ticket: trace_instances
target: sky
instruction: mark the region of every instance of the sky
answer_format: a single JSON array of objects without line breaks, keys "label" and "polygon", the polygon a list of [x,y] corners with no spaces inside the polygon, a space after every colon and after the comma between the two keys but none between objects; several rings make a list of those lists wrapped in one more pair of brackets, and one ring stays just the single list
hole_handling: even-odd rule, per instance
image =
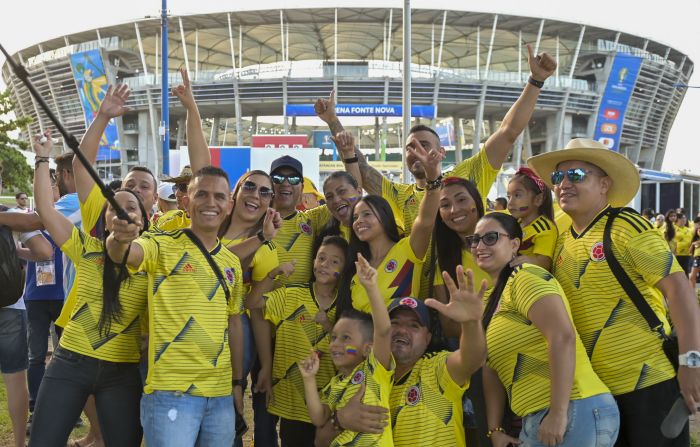
[{"label": "sky", "polygon": [[[676,119],[669,138],[663,169],[672,171],[684,169],[700,175],[700,144],[695,138],[700,115],[700,20],[700,0],[666,0],[662,2],[652,2],[648,0],[589,0],[583,1],[561,0],[540,0],[533,2],[518,0],[495,0],[476,2],[449,0],[412,0],[412,7],[417,8],[469,10],[555,19],[619,30],[666,44],[688,55],[697,66],[689,84],[699,88],[689,88]],[[22,2],[11,2],[11,6],[0,5],[0,41],[11,54],[21,49],[51,38],[104,26],[126,23],[145,16],[160,15],[161,0],[121,0],[114,2],[101,2],[93,0],[34,0]],[[168,0],[168,9],[173,16],[225,11],[227,2],[210,0]],[[304,0],[293,3],[297,7],[384,7],[403,8],[403,2],[394,0],[379,2],[375,0],[337,0],[333,1]],[[279,0],[258,0],[247,4],[239,9],[275,9],[290,3]],[[0,56],[0,66],[5,58]]]}]

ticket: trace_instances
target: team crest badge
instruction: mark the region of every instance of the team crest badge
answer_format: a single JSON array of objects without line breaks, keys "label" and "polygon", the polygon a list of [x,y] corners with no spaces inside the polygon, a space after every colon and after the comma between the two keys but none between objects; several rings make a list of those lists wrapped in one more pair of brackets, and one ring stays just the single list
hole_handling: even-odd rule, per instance
[{"label": "team crest badge", "polygon": [[419,403],[421,395],[420,394],[420,387],[416,385],[410,387],[407,391],[406,396],[406,401],[408,405],[413,406],[417,405]]},{"label": "team crest badge", "polygon": [[592,247],[590,253],[590,259],[595,262],[600,262],[605,260],[605,256],[603,242],[596,242]]},{"label": "team crest badge", "polygon": [[355,373],[351,379],[351,383],[356,385],[361,383],[363,382],[365,377],[364,372],[360,370]]},{"label": "team crest badge", "polygon": [[400,305],[409,307],[413,309],[417,308],[418,304],[416,300],[410,297],[406,297],[401,299],[399,303]]},{"label": "team crest badge", "polygon": [[303,233],[307,234],[311,234],[312,233],[312,229],[310,225],[308,223],[304,222],[303,221],[300,225],[300,229]]},{"label": "team crest badge", "polygon": [[396,260],[392,259],[386,264],[385,268],[385,272],[390,273],[394,272],[396,269],[398,265],[398,263]]},{"label": "team crest badge", "polygon": [[228,283],[232,285],[234,281],[235,277],[234,272],[232,268],[225,268],[225,275],[228,282]]}]

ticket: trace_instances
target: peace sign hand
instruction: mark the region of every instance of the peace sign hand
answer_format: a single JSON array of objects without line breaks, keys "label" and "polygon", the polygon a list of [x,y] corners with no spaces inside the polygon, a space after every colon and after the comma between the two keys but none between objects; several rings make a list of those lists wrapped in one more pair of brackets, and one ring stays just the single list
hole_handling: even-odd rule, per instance
[{"label": "peace sign hand", "polygon": [[177,97],[185,108],[189,109],[197,106],[196,105],[188,73],[185,68],[180,68],[179,70],[183,79],[183,83],[177,86],[172,89],[172,93]]}]

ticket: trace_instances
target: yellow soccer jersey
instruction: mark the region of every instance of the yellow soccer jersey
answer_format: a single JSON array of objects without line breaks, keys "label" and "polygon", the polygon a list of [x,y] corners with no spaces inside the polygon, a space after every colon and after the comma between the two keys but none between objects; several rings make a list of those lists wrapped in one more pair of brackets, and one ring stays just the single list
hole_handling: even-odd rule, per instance
[{"label": "yellow soccer jersey", "polygon": [[228,316],[243,313],[242,273],[239,259],[219,243],[210,253],[213,259],[219,267],[232,295],[228,304],[220,282],[205,257],[184,230],[170,233],[153,233],[145,234],[135,241],[144,251],[144,259],[139,269],[149,274],[149,332],[148,374],[144,391],[148,393],[155,391],[179,391],[198,396],[215,397],[230,395],[232,391],[231,382],[232,375],[230,353],[228,342]]},{"label": "yellow soccer jersey", "polygon": [[[256,251],[251,260],[243,272],[244,296],[248,294],[252,286],[252,282],[261,282],[273,270],[278,267],[279,263],[276,246],[273,241],[268,241],[260,246]],[[222,238],[221,243],[228,249],[248,239],[246,237],[233,240]]]},{"label": "yellow soccer jersey", "polygon": [[[377,269],[377,281],[384,300],[388,304],[392,299],[402,297],[415,296],[419,289],[420,273],[424,259],[420,259],[416,256],[411,247],[409,237],[400,239],[389,251]],[[365,289],[360,283],[356,273],[351,280],[351,291],[353,307],[364,312],[371,313],[371,306]]]},{"label": "yellow soccer jersey", "polygon": [[553,204],[554,210],[554,215],[556,226],[560,235],[569,230],[571,226],[572,222],[571,217],[562,210],[561,209],[555,199],[555,203]]},{"label": "yellow soccer jersey", "polygon": [[540,255],[552,258],[556,244],[557,238],[559,233],[555,224],[544,215],[541,215],[528,225],[522,228],[523,234],[523,240],[520,247],[519,253],[522,255]]},{"label": "yellow soccer jersey", "polygon": [[[508,395],[511,407],[515,414],[522,416],[550,407],[551,398],[551,379],[547,341],[539,330],[527,317],[530,309],[540,298],[549,295],[559,295],[570,316],[570,310],[561,287],[551,273],[540,267],[529,263],[516,268],[506,284],[499,303],[486,332],[488,351],[488,365],[496,371]],[[577,400],[608,392],[607,388],[594,372],[581,340],[577,334],[574,378],[570,400]]]},{"label": "yellow soccer jersey", "polygon": [[[659,336],[653,332],[618,282],[606,262],[603,247],[603,233],[608,218],[607,209],[601,212],[580,235],[572,229],[559,236],[553,262],[553,272],[563,289],[570,304],[574,323],[592,362],[594,370],[615,395],[626,393],[674,378],[674,370],[663,352]],[[625,211],[616,218],[611,233],[613,248],[616,258],[669,332],[663,295],[653,286],[660,280],[673,273],[682,271],[666,242],[647,220],[637,214]]]},{"label": "yellow soccer jersey", "polygon": [[[464,272],[468,270],[472,270],[474,275],[474,283],[477,290],[480,286],[482,280],[486,280],[489,288],[492,282],[490,275],[481,269],[476,263],[472,255],[471,251],[463,248],[462,251],[462,264]],[[434,279],[434,285],[444,285],[444,281],[442,277],[442,271],[438,263],[437,266]]]},{"label": "yellow soccer jersey", "polygon": [[676,242],[677,254],[679,256],[690,256],[690,245],[692,240],[693,234],[693,230],[689,227],[682,227],[676,226],[676,233],[675,238]]},{"label": "yellow soccer jersey", "polygon": [[700,246],[693,248],[691,244],[691,248],[692,256],[695,257],[700,257]]},{"label": "yellow soccer jersey", "polygon": [[[366,383],[365,393],[361,403],[368,405],[375,405],[390,409],[390,395],[392,387],[395,365],[392,357],[390,370],[385,369],[383,365],[375,358],[373,349],[367,358],[362,362],[348,376],[338,375],[333,377],[320,394],[322,402],[330,407],[332,411],[344,407],[347,403],[359,390],[362,383]],[[392,431],[391,426],[387,425],[382,434],[360,433],[344,430],[332,440],[329,447],[344,446],[371,447],[379,446],[384,447],[393,447]]]},{"label": "yellow soccer jersey", "polygon": [[[306,407],[303,382],[297,363],[307,357],[311,348],[319,353],[320,367],[316,377],[316,382],[319,389],[323,388],[336,374],[330,355],[328,333],[313,319],[319,311],[312,284],[291,284],[266,294],[265,318],[271,322],[276,328],[275,349],[273,361],[272,381],[273,385],[273,398],[268,408],[268,412],[287,419],[311,423]],[[334,324],[336,311],[335,303],[326,311],[329,320]]]},{"label": "yellow soccer jersey", "polygon": [[449,352],[443,351],[424,355],[404,377],[397,378],[391,392],[390,399],[393,437],[395,446],[399,447],[428,446],[433,445],[438,446],[465,447],[465,437],[463,425],[463,416],[462,397],[470,383],[460,386],[453,380],[448,371],[446,362]]},{"label": "yellow soccer jersey", "polygon": [[169,232],[189,228],[191,224],[190,219],[186,212],[178,209],[166,212],[155,221],[152,219],[153,230],[157,230],[165,232]]},{"label": "yellow soccer jersey", "polygon": [[122,283],[119,293],[119,299],[122,309],[118,320],[112,319],[109,333],[101,334],[98,327],[103,303],[103,279],[104,255],[102,242],[95,238],[89,237],[83,232],[74,227],[70,238],[60,248],[76,265],[76,277],[73,289],[76,293],[76,303],[59,342],[61,346],[72,351],[97,359],[113,362],[121,362],[138,363],[140,359],[140,320],[145,317],[148,293],[148,284],[147,275],[138,272]]},{"label": "yellow soccer jersey", "polygon": [[295,259],[296,263],[294,272],[289,278],[285,278],[278,281],[278,286],[295,283],[306,283],[310,281],[313,263],[312,255],[313,243],[315,238],[327,223],[331,216],[327,206],[323,205],[307,211],[298,211],[283,219],[282,224],[274,240],[278,253],[279,263],[287,263]]},{"label": "yellow soccer jersey", "polygon": [[95,236],[94,231],[97,224],[102,214],[106,200],[102,194],[100,188],[95,184],[92,188],[85,202],[80,202],[80,209],[82,217],[82,226],[84,231],[88,234]]}]

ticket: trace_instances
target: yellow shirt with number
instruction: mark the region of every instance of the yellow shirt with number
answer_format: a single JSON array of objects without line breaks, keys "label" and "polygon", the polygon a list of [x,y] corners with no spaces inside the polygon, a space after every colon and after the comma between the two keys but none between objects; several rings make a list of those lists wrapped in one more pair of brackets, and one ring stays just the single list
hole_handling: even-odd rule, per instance
[{"label": "yellow shirt with number", "polygon": [[133,242],[142,248],[144,253],[143,261],[138,270],[147,272],[149,279],[149,326],[148,373],[144,392],[148,394],[154,391],[176,391],[185,392],[196,396],[217,397],[230,395],[232,391],[232,374],[230,352],[228,342],[228,324],[229,316],[243,313],[243,290],[241,266],[237,257],[219,243],[209,253],[220,270],[230,294],[228,303],[220,281],[207,260],[185,230],[169,233],[145,234]]},{"label": "yellow shirt with number", "polygon": [[452,379],[447,368],[447,359],[450,353],[446,351],[435,353],[429,353],[420,358],[409,372],[400,378],[396,378],[390,397],[392,429],[395,447],[432,446],[449,446],[454,447],[465,446],[462,399],[464,393],[469,386],[469,382],[460,386]]},{"label": "yellow shirt with number", "polygon": [[[603,251],[603,232],[608,219],[607,207],[579,234],[572,228],[559,236],[553,262],[553,273],[561,285],[570,304],[574,323],[597,374],[616,396],[675,378],[675,372],[663,351],[661,338],[649,326],[611,271]],[[663,324],[666,334],[670,332],[663,295],[655,286],[661,279],[682,270],[661,234],[645,219],[636,213],[624,211],[615,219],[611,233],[613,251],[619,263]]]},{"label": "yellow shirt with number", "polygon": [[[268,408],[269,413],[288,419],[311,423],[306,407],[303,380],[298,368],[298,362],[308,357],[310,350],[313,349],[319,353],[320,365],[316,378],[317,387],[321,389],[335,376],[336,371],[331,359],[329,347],[329,333],[314,319],[320,308],[315,296],[312,283],[306,284],[291,284],[274,290],[266,294],[265,318],[274,325],[276,329],[272,376],[273,398]],[[335,302],[325,310],[329,321],[334,325],[336,309]]]}]

